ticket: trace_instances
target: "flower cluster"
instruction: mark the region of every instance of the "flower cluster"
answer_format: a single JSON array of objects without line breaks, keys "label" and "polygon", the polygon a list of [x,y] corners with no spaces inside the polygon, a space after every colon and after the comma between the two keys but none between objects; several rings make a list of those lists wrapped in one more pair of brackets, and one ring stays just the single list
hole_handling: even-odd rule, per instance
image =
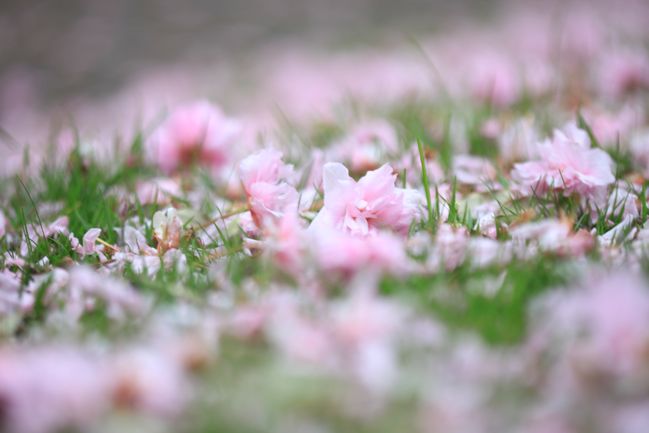
[{"label": "flower cluster", "polygon": [[122,431],[318,431],[509,432],[568,433],[595,432],[646,433],[649,423],[649,122],[648,9],[641,4],[613,8],[596,4],[562,7],[560,17],[547,19],[525,10],[506,16],[496,29],[463,26],[423,38],[415,57],[411,45],[318,54],[316,48],[272,45],[272,54],[250,58],[248,72],[230,74],[255,88],[242,90],[240,81],[213,84],[211,95],[224,95],[220,102],[182,102],[138,133],[126,148],[90,135],[84,123],[77,134],[60,133],[54,159],[35,147],[24,161],[0,158],[0,210],[0,431],[36,433]]}]

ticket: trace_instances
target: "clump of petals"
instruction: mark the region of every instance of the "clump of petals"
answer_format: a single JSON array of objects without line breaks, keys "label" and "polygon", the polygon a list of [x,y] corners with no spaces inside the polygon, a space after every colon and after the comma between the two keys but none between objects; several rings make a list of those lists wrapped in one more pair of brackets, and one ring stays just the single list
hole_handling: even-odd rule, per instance
[{"label": "clump of petals", "polygon": [[279,218],[288,207],[297,208],[298,194],[294,187],[289,183],[293,175],[293,168],[282,161],[282,153],[272,149],[265,149],[246,158],[239,164],[239,176],[247,197],[248,203],[253,220],[258,227],[263,227],[266,220]]},{"label": "clump of petals", "polygon": [[524,192],[542,194],[551,190],[558,190],[567,195],[575,193],[587,196],[595,196],[599,191],[616,181],[613,172],[613,162],[610,156],[602,150],[590,147],[590,141],[586,132],[578,128],[573,123],[561,130],[555,130],[554,134],[552,139],[539,144],[539,150],[540,160],[515,164],[511,177],[523,186]]},{"label": "clump of petals", "polygon": [[147,143],[150,159],[155,163],[166,173],[172,173],[182,168],[195,163],[199,163],[215,171],[221,168],[229,159],[230,147],[234,144],[241,131],[241,125],[234,119],[226,117],[219,108],[205,101],[200,101],[177,107]]},{"label": "clump of petals", "polygon": [[397,176],[389,165],[384,165],[378,169],[369,172],[357,182],[349,176],[349,171],[340,163],[327,163],[324,168],[323,176],[324,196],[324,206],[311,224],[310,230],[317,231],[324,227],[333,228],[349,234],[365,236],[371,234],[375,234],[380,228],[389,228],[401,234],[407,234],[410,224],[421,215],[421,195],[413,190],[397,188],[395,184]]}]

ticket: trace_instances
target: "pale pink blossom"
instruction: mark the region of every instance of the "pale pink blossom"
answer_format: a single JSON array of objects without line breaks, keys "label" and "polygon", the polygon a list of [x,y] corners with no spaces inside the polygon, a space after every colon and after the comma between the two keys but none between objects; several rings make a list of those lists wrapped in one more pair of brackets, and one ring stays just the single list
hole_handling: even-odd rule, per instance
[{"label": "pale pink blossom", "polygon": [[507,161],[514,161],[525,160],[538,157],[538,152],[537,145],[539,138],[537,129],[533,120],[528,118],[521,118],[507,125],[502,133],[498,138],[498,144],[500,151],[500,155]]},{"label": "pale pink blossom", "polygon": [[76,250],[80,255],[102,254],[105,245],[97,245],[97,241],[101,233],[101,228],[90,228],[84,235],[82,239],[82,244],[77,247]]},{"label": "pale pink blossom", "polygon": [[30,305],[33,298],[30,293],[20,290],[21,286],[20,276],[6,269],[0,271],[0,314],[5,315],[23,310],[24,304]]},{"label": "pale pink blossom", "polygon": [[348,298],[333,305],[332,312],[333,328],[337,337],[344,345],[355,346],[368,341],[379,341],[391,339],[399,328],[405,312],[400,305],[382,298],[368,288],[362,287],[356,289]]},{"label": "pale pink blossom", "polygon": [[479,268],[495,264],[507,264],[511,259],[511,251],[510,244],[499,242],[494,239],[479,237],[473,237],[468,240],[466,256],[469,258],[472,265]]},{"label": "pale pink blossom", "polygon": [[497,173],[491,162],[487,159],[470,155],[456,155],[453,160],[453,173],[460,184],[474,185],[477,186],[491,185],[496,179]]},{"label": "pale pink blossom", "polygon": [[405,246],[401,238],[387,232],[375,232],[367,236],[359,236],[327,227],[323,227],[313,232],[312,230],[310,247],[313,257],[321,269],[327,272],[333,272],[346,276],[350,276],[359,271],[368,269],[376,271],[393,273],[397,274],[402,273],[408,268],[408,259],[405,253]]},{"label": "pale pink blossom", "polygon": [[327,329],[312,321],[299,315],[290,315],[286,316],[276,315],[272,323],[270,335],[275,345],[290,359],[296,360],[304,363],[316,365],[322,367],[331,367],[334,363],[335,350],[334,343]]},{"label": "pale pink blossom", "polygon": [[421,195],[414,190],[397,188],[395,184],[397,176],[389,165],[384,165],[378,169],[369,172],[357,182],[350,177],[348,170],[340,163],[327,163],[324,168],[323,180],[324,188],[324,206],[313,221],[310,227],[310,231],[317,231],[326,227],[333,228],[350,234],[363,236],[375,233],[382,228],[387,228],[402,234],[407,234],[409,227],[420,215]]},{"label": "pale pink blossom", "polygon": [[649,57],[642,51],[627,51],[607,53],[600,59],[598,79],[599,89],[604,95],[610,98],[619,98],[638,90],[649,89]]},{"label": "pale pink blossom", "polygon": [[285,271],[293,275],[299,275],[301,267],[303,263],[305,248],[304,242],[305,238],[305,229],[304,224],[296,212],[287,212],[280,218],[266,227],[265,233],[265,244],[266,250],[270,255],[273,262],[279,267]]},{"label": "pale pink blossom", "polygon": [[119,320],[128,315],[137,316],[144,314],[149,308],[149,301],[125,282],[98,273],[88,266],[76,266],[70,270],[67,282],[68,288],[65,297],[65,309],[71,318],[79,318],[85,311],[94,309],[95,301],[100,300],[104,302],[107,308],[108,317]]},{"label": "pale pink blossom", "polygon": [[54,268],[51,272],[35,275],[32,279],[26,286],[22,286],[13,291],[9,290],[3,294],[2,289],[3,282],[0,277],[0,309],[3,299],[11,308],[10,312],[17,312],[28,313],[32,311],[35,304],[36,298],[39,290],[44,289],[42,300],[43,305],[51,305],[54,298],[58,293],[68,282],[68,272],[59,268]]},{"label": "pale pink blossom", "polygon": [[623,109],[615,113],[611,113],[595,110],[586,110],[582,113],[598,142],[603,146],[607,146],[614,147],[621,143],[625,142],[630,133],[636,126],[641,125],[644,114],[642,110],[626,105]]},{"label": "pale pink blossom", "polygon": [[130,225],[126,225],[123,230],[122,242],[124,243],[124,250],[128,253],[146,255],[157,256],[157,251],[154,247],[149,246],[143,234],[138,230]]},{"label": "pale pink blossom", "polygon": [[[472,208],[472,216],[476,219],[477,225],[477,229],[485,236],[492,239],[496,239],[497,235],[497,231],[496,218],[501,210],[501,206],[498,201],[495,200],[477,205]],[[504,221],[501,226],[506,227]]]},{"label": "pale pink blossom", "polygon": [[550,294],[538,302],[536,331],[541,341],[545,341],[549,344],[570,344],[566,348],[568,357],[572,358],[574,368],[579,368],[573,374],[588,369],[595,373],[608,372],[626,377],[631,373],[644,371],[646,364],[646,355],[649,344],[649,293],[643,280],[637,274],[616,272],[612,274],[605,271],[595,271],[581,285],[569,292],[561,292]]},{"label": "pale pink blossom", "polygon": [[371,120],[358,124],[342,139],[333,145],[333,151],[336,157],[350,162],[350,167],[353,172],[362,172],[375,169],[380,166],[386,155],[395,154],[398,150],[399,144],[396,132],[392,126],[387,121],[379,120]]},{"label": "pale pink blossom", "polygon": [[71,428],[83,430],[109,409],[108,390],[109,380],[100,363],[91,357],[70,348],[43,348],[30,350],[22,349],[5,349],[0,351],[0,393],[3,403],[3,417],[0,425],[4,431],[26,433],[47,433]]},{"label": "pale pink blossom", "polygon": [[572,256],[581,256],[593,248],[595,244],[593,235],[584,230],[573,232],[571,222],[562,220],[549,219],[538,221],[525,223],[511,228],[509,232],[514,243],[518,248],[519,253],[525,257],[535,252],[533,248],[537,248],[544,252],[553,252],[561,255]]},{"label": "pale pink blossom", "polygon": [[600,149],[590,148],[590,141],[586,132],[578,128],[573,124],[569,124],[562,130],[555,130],[553,138],[538,144],[540,160],[516,164],[512,172],[512,178],[523,186],[524,192],[542,194],[549,190],[558,190],[568,194],[577,193],[586,196],[593,196],[615,181],[613,170],[613,161],[607,153]]},{"label": "pale pink blossom", "polygon": [[322,150],[318,149],[314,149],[311,153],[311,161],[309,169],[309,174],[307,183],[307,187],[320,191],[322,190],[323,174],[323,168],[325,161],[325,154]]},{"label": "pale pink blossom", "polygon": [[380,298],[370,290],[362,287],[356,289],[350,297],[334,305],[331,312],[332,330],[335,338],[344,358],[350,363],[354,374],[364,384],[378,391],[386,391],[396,378],[398,365],[397,352],[395,346],[397,334],[406,316],[406,311],[396,304]]},{"label": "pale pink blossom", "polygon": [[112,360],[109,372],[112,399],[116,406],[138,411],[161,417],[173,417],[180,414],[189,396],[189,388],[181,364],[165,354],[150,348],[138,348],[129,350],[119,354]]},{"label": "pale pink blossom", "polygon": [[168,178],[157,178],[147,181],[138,183],[136,187],[136,193],[139,203],[143,205],[153,204],[164,205],[169,205],[174,197],[181,195],[181,191],[180,186],[176,180]]},{"label": "pale pink blossom", "polygon": [[225,116],[219,108],[205,101],[200,101],[177,107],[153,135],[147,143],[147,149],[151,160],[155,163],[166,173],[170,173],[194,163],[200,163],[215,172],[225,165],[230,159],[230,147],[234,145],[241,131],[241,126],[238,121]]},{"label": "pale pink blossom", "polygon": [[26,256],[29,251],[28,245],[35,246],[40,238],[48,238],[60,234],[67,236],[69,235],[68,227],[69,221],[68,216],[59,217],[49,225],[43,226],[39,224],[30,224],[26,226],[26,232],[20,247],[20,252],[22,256]]},{"label": "pale pink blossom", "polygon": [[[173,266],[177,266],[179,270],[185,269],[186,265],[186,258],[182,252],[175,248],[171,248],[159,251],[148,244],[143,234],[139,230],[127,224],[123,229],[121,242],[123,243],[123,247],[112,255],[115,267],[121,269],[128,263],[134,272],[139,273],[146,272],[151,277],[155,276],[161,267],[169,268]],[[171,238],[175,239],[175,235]]]},{"label": "pale pink blossom", "polygon": [[282,161],[282,153],[272,149],[265,149],[246,158],[239,164],[239,176],[247,197],[249,207],[253,220],[258,227],[263,227],[266,219],[272,219],[280,217],[287,208],[297,208],[298,193],[292,185],[293,168]]},{"label": "pale pink blossom", "polygon": [[290,293],[272,293],[265,301],[271,313],[266,324],[266,334],[270,341],[289,359],[322,367],[333,367],[336,357],[335,342],[329,330],[313,317],[303,310],[301,301]]},{"label": "pale pink blossom", "polygon": [[267,305],[263,304],[259,305],[248,305],[240,306],[234,310],[227,322],[227,330],[235,336],[242,339],[251,339],[261,334],[271,312]]},{"label": "pale pink blossom", "polygon": [[502,126],[500,121],[496,118],[492,117],[483,122],[480,129],[480,134],[484,137],[493,140],[497,139],[502,132]]},{"label": "pale pink blossom", "polygon": [[469,241],[469,236],[466,227],[454,227],[448,224],[441,224],[438,228],[435,239],[435,247],[433,252],[429,256],[427,262],[428,267],[434,270],[442,268],[449,270],[454,269],[464,262],[466,255],[467,246]]}]

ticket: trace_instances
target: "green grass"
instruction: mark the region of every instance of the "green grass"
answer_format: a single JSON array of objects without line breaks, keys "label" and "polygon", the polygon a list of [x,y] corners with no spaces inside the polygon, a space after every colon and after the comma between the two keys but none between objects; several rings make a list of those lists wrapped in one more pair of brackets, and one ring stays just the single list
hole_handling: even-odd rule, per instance
[{"label": "green grass", "polygon": [[[431,314],[454,329],[479,334],[488,344],[499,345],[519,344],[527,334],[527,310],[531,301],[540,294],[550,289],[560,287],[571,279],[570,268],[561,258],[549,256],[541,256],[528,261],[514,260],[511,264],[504,266],[495,265],[483,268],[476,268],[469,264],[465,264],[451,271],[442,271],[434,275],[414,276],[402,280],[396,279],[385,279],[381,285],[381,294],[404,297],[415,303],[421,311]],[[487,290],[487,285],[495,286]]]}]

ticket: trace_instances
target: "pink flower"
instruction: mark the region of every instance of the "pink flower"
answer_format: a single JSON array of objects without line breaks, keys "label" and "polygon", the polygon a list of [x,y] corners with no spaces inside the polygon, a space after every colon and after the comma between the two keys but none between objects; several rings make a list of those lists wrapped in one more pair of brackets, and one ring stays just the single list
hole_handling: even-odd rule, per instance
[{"label": "pink flower", "polygon": [[63,216],[58,218],[49,225],[44,227],[38,223],[37,225],[31,224],[26,226],[26,235],[21,244],[20,251],[21,255],[26,256],[29,249],[28,244],[36,245],[40,237],[47,238],[60,234],[65,235],[69,235],[68,226],[69,221],[67,216]]},{"label": "pink flower", "polygon": [[273,342],[285,356],[292,360],[321,367],[327,367],[334,364],[335,348],[334,343],[326,328],[298,313],[289,312],[285,317],[279,314],[275,316],[270,329],[270,337]]},{"label": "pink flower", "polygon": [[469,239],[468,230],[464,227],[460,227],[456,228],[448,224],[441,224],[438,229],[435,240],[435,252],[428,257],[427,265],[432,269],[438,269],[443,267],[448,270],[452,270],[464,262],[466,256],[466,252]]},{"label": "pink flower", "polygon": [[145,205],[150,204],[169,205],[173,196],[181,196],[181,191],[180,186],[177,181],[167,178],[157,178],[149,181],[138,183],[136,190],[136,194],[140,204]]},{"label": "pink flower", "polygon": [[15,350],[3,349],[0,353],[0,395],[2,399],[3,414],[1,427],[4,431],[30,433],[45,433],[72,428],[83,431],[109,408],[108,391],[109,382],[99,362],[84,354],[68,348],[43,348],[28,350],[23,349]]},{"label": "pink flower", "polygon": [[227,322],[226,329],[236,337],[242,339],[251,339],[261,334],[271,313],[270,308],[266,305],[257,305],[253,304],[249,305],[240,306],[233,311]]},{"label": "pink flower", "polygon": [[387,272],[397,274],[402,272],[408,267],[408,259],[405,253],[405,245],[400,238],[385,232],[376,232],[371,235],[363,237],[326,227],[323,227],[312,233],[313,241],[310,246],[314,257],[320,267],[326,272],[334,272],[339,273],[346,277],[352,275],[358,271],[367,269]]},{"label": "pink flower", "polygon": [[388,339],[398,328],[404,312],[400,309],[398,304],[394,304],[379,297],[371,291],[362,288],[353,293],[350,297],[343,301],[336,303],[333,309],[333,326],[337,337],[346,345],[354,346],[367,341]]},{"label": "pink flower", "polygon": [[272,261],[279,267],[285,271],[293,275],[299,275],[303,260],[304,248],[304,239],[305,231],[302,222],[296,212],[288,212],[268,226],[265,231],[267,252],[271,255]]},{"label": "pink flower", "polygon": [[65,298],[65,310],[71,318],[78,318],[87,310],[92,310],[96,302],[100,300],[106,305],[107,315],[112,318],[118,320],[128,315],[138,316],[146,313],[150,306],[148,300],[129,285],[122,281],[98,273],[88,266],[75,266],[70,270],[67,282],[68,288]]},{"label": "pink flower", "polygon": [[357,182],[350,177],[347,169],[341,163],[327,163],[324,167],[323,177],[324,191],[324,206],[313,221],[310,227],[310,231],[317,231],[324,227],[330,227],[350,234],[363,236],[376,233],[379,228],[389,228],[401,234],[407,234],[410,224],[418,218],[420,211],[421,196],[415,190],[395,188],[396,175],[391,167],[386,164],[376,170],[370,171]]},{"label": "pink flower", "polygon": [[600,91],[605,95],[613,99],[622,97],[637,90],[641,90],[649,88],[649,57],[641,51],[638,52],[630,51],[625,52],[609,53],[602,57],[600,64],[599,79],[599,83]]},{"label": "pink flower", "polygon": [[623,109],[616,113],[609,113],[601,111],[591,110],[584,111],[583,116],[589,124],[598,142],[605,146],[614,146],[619,142],[625,142],[631,131],[636,127],[643,123],[644,113],[636,108],[626,105]]},{"label": "pink flower", "polygon": [[25,309],[29,309],[33,298],[27,291],[21,291],[21,281],[19,275],[8,270],[6,269],[0,271],[0,314],[5,315],[20,311],[22,307],[28,307]]},{"label": "pink flower", "polygon": [[541,251],[548,252],[553,252],[560,255],[577,257],[583,255],[595,246],[595,240],[591,234],[584,230],[576,232],[572,231],[572,223],[568,221],[551,219],[525,223],[515,227],[510,230],[510,234],[516,246],[521,248],[522,255],[537,253],[530,245],[538,246]]},{"label": "pink flower", "polygon": [[86,256],[94,254],[97,254],[102,263],[106,261],[106,257],[103,253],[104,249],[104,245],[97,245],[97,241],[101,233],[101,228],[90,228],[84,235],[82,239],[82,244],[79,244],[78,239],[71,234],[67,235],[72,247],[80,256]]},{"label": "pink flower", "polygon": [[91,254],[96,252],[96,248],[95,244],[101,233],[101,228],[91,228],[84,234],[83,239],[83,254]]},{"label": "pink flower", "polygon": [[489,185],[496,179],[497,173],[491,162],[488,159],[469,155],[457,155],[453,160],[453,172],[456,177],[458,182],[462,184],[474,185],[478,186]]},{"label": "pink flower", "polygon": [[205,101],[200,101],[178,107],[171,114],[164,123],[151,138],[147,144],[150,157],[164,172],[171,173],[185,166],[198,162],[215,171],[222,167],[229,159],[229,147],[233,145],[241,131],[241,125],[235,120],[227,117],[216,107]]},{"label": "pink flower", "polygon": [[110,373],[111,393],[115,404],[119,407],[124,407],[157,416],[170,418],[178,415],[182,410],[187,400],[189,390],[185,375],[179,362],[159,351],[151,348],[137,348],[118,355],[112,362]]},{"label": "pink flower", "polygon": [[646,355],[649,344],[649,294],[644,280],[634,273],[619,273],[607,274],[603,271],[596,272],[579,287],[570,291],[555,292],[547,295],[540,304],[538,330],[541,340],[550,338],[568,345],[565,349],[572,355],[574,367],[592,369],[596,372],[607,372],[621,375],[627,378],[630,373],[642,373],[646,367]]},{"label": "pink flower", "polygon": [[514,121],[505,128],[498,138],[498,143],[501,157],[508,161],[526,160],[537,156],[537,150],[538,134],[536,126],[532,119],[526,118],[521,118]]},{"label": "pink flower", "polygon": [[541,160],[515,164],[512,173],[512,178],[526,188],[528,193],[536,192],[542,194],[549,190],[561,190],[567,195],[574,193],[590,196],[594,196],[598,192],[615,181],[613,170],[613,161],[607,153],[600,149],[594,149],[590,147],[590,141],[586,132],[578,128],[573,124],[569,124],[562,130],[555,130],[552,140],[548,140],[538,145]]},{"label": "pink flower", "polygon": [[285,164],[282,160],[281,152],[271,149],[266,149],[249,156],[242,161],[239,166],[239,175],[246,195],[253,220],[258,227],[262,227],[266,219],[272,219],[279,218],[288,207],[297,207],[298,194],[294,187],[289,183],[293,174],[292,166]]},{"label": "pink flower", "polygon": [[351,361],[350,366],[355,375],[366,385],[377,391],[387,390],[396,377],[398,364],[397,353],[395,345],[397,335],[406,317],[406,311],[397,304],[382,299],[364,287],[359,287],[350,297],[334,306],[330,314],[334,336],[345,358]]}]

